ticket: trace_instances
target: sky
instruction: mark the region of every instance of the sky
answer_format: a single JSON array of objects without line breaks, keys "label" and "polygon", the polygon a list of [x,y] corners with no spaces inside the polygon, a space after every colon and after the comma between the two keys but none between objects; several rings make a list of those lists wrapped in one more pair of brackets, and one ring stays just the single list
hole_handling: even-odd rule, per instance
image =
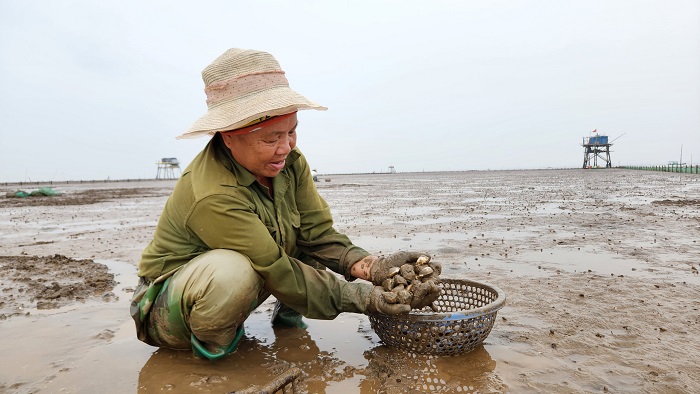
[{"label": "sky", "polygon": [[154,179],[160,158],[177,157],[183,169],[208,142],[208,138],[176,140],[206,109],[201,70],[230,47],[264,50],[276,56],[294,90],[330,109],[299,112],[298,146],[319,174],[386,172],[391,165],[399,172],[563,168],[581,168],[584,159],[582,140],[596,130],[613,141],[611,156],[612,165],[665,164],[673,160],[700,165],[700,2],[695,0],[479,1],[209,1],[110,1],[0,0],[0,182],[126,179]]}]

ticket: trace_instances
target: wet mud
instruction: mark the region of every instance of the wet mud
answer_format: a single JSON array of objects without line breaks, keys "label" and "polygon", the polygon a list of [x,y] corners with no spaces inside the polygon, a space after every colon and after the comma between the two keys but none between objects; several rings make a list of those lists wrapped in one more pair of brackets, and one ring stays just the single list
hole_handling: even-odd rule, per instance
[{"label": "wet mud", "polygon": [[10,317],[23,314],[26,305],[35,305],[37,309],[55,309],[74,302],[97,296],[101,296],[105,299],[112,297],[111,289],[116,285],[113,279],[113,275],[104,264],[100,264],[88,259],[84,260],[76,260],[57,254],[53,256],[0,256],[0,278],[2,278],[2,301],[0,301],[0,320],[4,320]]},{"label": "wet mud", "polygon": [[[322,176],[317,186],[333,211],[337,229],[348,234],[359,245],[377,254],[409,249],[424,250],[443,264],[443,276],[494,283],[506,293],[507,301],[484,345],[469,353],[446,357],[417,355],[383,345],[364,316],[346,313],[331,321],[307,320],[308,330],[272,328],[269,321],[274,300],[268,300],[246,320],[244,339],[235,353],[217,362],[197,360],[191,353],[157,349],[137,341],[127,305],[136,283],[136,262],[149,239],[174,181],[57,185],[60,196],[0,200],[2,319],[0,323],[0,392],[234,392],[262,386],[295,367],[302,371],[296,386],[300,392],[376,393],[437,392],[677,393],[700,392],[700,341],[697,337],[700,319],[700,177],[695,175],[613,170],[555,170]],[[12,187],[0,187],[0,195],[14,191]]]}]

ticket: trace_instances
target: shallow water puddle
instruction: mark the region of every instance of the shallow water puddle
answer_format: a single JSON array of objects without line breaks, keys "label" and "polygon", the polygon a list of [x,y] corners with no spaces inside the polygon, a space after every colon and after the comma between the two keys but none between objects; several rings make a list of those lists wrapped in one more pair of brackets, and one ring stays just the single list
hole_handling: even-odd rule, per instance
[{"label": "shallow water puddle", "polygon": [[604,275],[618,276],[622,275],[626,276],[643,277],[648,276],[650,272],[661,273],[672,275],[673,271],[667,268],[655,267],[646,262],[627,258],[598,249],[590,248],[581,248],[581,250],[557,249],[544,249],[540,251],[526,251],[515,256],[514,260],[539,264],[535,267],[531,266],[531,270],[551,269],[569,272],[593,272]]},{"label": "shallow water puddle", "polygon": [[[115,277],[117,284],[113,291],[102,298],[72,304],[56,309],[39,310],[34,307],[25,308],[28,316],[17,316],[2,323],[4,354],[11,355],[12,362],[3,362],[0,374],[3,382],[9,382],[13,392],[34,392],[38,389],[56,392],[66,388],[60,384],[88,388],[93,381],[94,387],[105,387],[105,382],[117,377],[103,376],[98,379],[84,372],[83,365],[95,364],[92,368],[104,370],[105,366],[114,363],[114,369],[119,370],[121,365],[127,365],[139,359],[139,355],[145,357],[153,351],[147,347],[135,349],[120,359],[119,352],[106,354],[104,360],[94,359],[89,356],[96,351],[110,345],[126,334],[130,337],[129,342],[133,343],[134,334],[133,323],[128,313],[128,302],[130,295],[123,288],[135,285],[136,271],[133,265],[121,262],[109,261],[99,261],[108,266]],[[76,379],[73,370],[81,371]],[[118,381],[124,383],[124,375]],[[21,380],[16,380],[15,376],[22,376]],[[74,392],[84,390],[68,390]]]},{"label": "shallow water puddle", "polygon": [[465,232],[429,232],[411,233],[397,234],[396,237],[390,237],[369,236],[365,235],[352,237],[353,243],[361,246],[368,251],[375,253],[382,254],[392,253],[399,250],[438,250],[445,247],[451,247],[455,241],[467,241],[475,237],[474,233],[469,234]]}]

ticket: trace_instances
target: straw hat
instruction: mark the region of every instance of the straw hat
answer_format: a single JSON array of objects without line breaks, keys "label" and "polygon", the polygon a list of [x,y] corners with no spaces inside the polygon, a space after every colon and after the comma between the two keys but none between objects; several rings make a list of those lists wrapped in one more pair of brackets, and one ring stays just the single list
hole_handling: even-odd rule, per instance
[{"label": "straw hat", "polygon": [[328,109],[308,99],[291,89],[280,65],[272,55],[266,52],[233,48],[226,51],[202,71],[202,78],[204,82],[208,111],[177,139],[199,137],[205,135],[212,135],[218,131],[228,131],[252,124],[261,119],[307,109],[325,110]]}]

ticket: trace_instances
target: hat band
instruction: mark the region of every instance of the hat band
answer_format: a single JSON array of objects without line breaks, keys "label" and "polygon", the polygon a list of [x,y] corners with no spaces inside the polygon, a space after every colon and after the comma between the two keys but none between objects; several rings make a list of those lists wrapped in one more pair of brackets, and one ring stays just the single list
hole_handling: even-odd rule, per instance
[{"label": "hat band", "polygon": [[207,97],[206,102],[208,106],[214,105],[226,100],[240,97],[252,92],[261,90],[277,86],[288,86],[288,81],[284,75],[284,70],[253,73],[234,78],[213,83],[205,87],[205,93]]},{"label": "hat band", "polygon": [[221,132],[222,134],[237,135],[243,135],[251,133],[259,130],[264,127],[268,127],[275,124],[287,119],[297,113],[295,110],[294,112],[282,115],[271,117],[266,117],[260,118],[260,121],[255,123],[251,125],[250,124],[241,128]]}]

